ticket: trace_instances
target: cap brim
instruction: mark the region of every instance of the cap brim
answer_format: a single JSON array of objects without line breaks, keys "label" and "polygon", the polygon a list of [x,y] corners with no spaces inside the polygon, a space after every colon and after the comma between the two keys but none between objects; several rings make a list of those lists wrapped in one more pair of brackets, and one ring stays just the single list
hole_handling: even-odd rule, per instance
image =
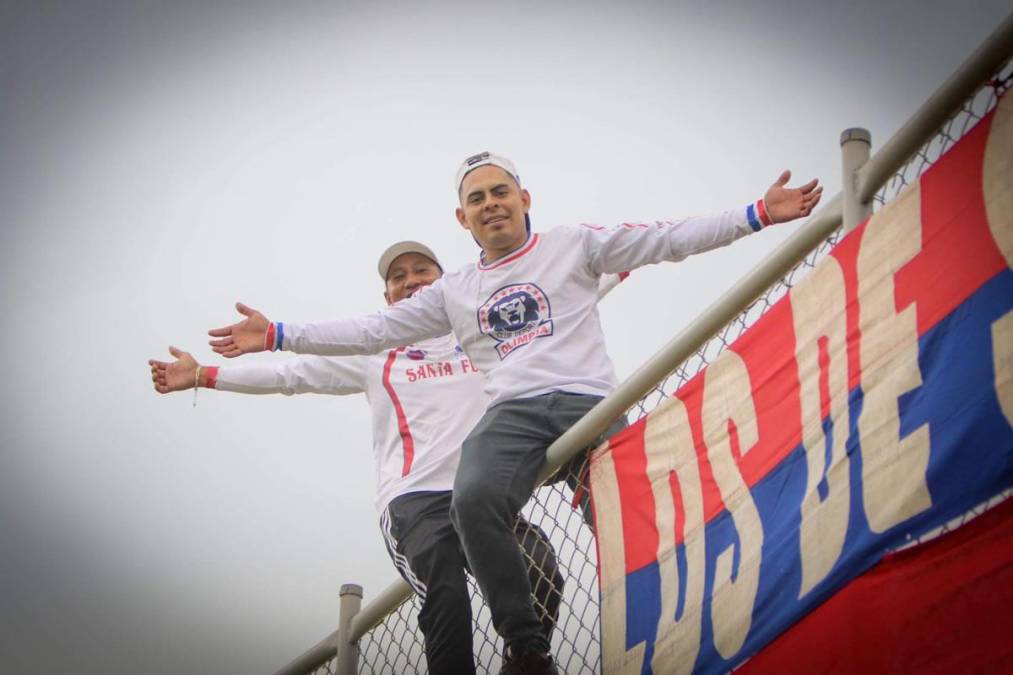
[{"label": "cap brim", "polygon": [[402,241],[394,244],[384,251],[378,262],[378,271],[382,280],[386,282],[390,266],[399,257],[408,253],[415,253],[423,256],[433,261],[442,271],[442,266],[437,257],[430,248],[418,242],[412,241]]}]

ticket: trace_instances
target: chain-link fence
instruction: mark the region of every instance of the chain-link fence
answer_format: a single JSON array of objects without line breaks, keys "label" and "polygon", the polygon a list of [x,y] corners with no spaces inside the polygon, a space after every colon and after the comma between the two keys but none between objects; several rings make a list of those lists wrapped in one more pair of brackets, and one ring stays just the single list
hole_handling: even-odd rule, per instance
[{"label": "chain-link fence", "polygon": [[960,109],[954,112],[931,139],[920,147],[908,160],[876,193],[873,199],[876,210],[895,198],[903,188],[915,181],[976,124],[995,108],[999,99],[1013,84],[1013,61],[1007,61],[986,84],[981,87],[961,105]]},{"label": "chain-link fence", "polygon": [[[596,545],[590,528],[586,525],[580,504],[564,481],[540,488],[522,511],[525,518],[545,531],[554,546],[558,565],[565,579],[551,649],[561,672],[571,675],[601,672],[599,635],[600,619]],[[699,346],[695,353],[658,382],[655,388],[626,412],[630,422],[643,417],[712,362],[762,316],[832,249],[841,234],[835,231],[713,337]],[[948,121],[898,170],[876,194],[873,205],[876,210],[892,199],[907,185],[917,180],[941,155],[996,106],[999,96],[1013,84],[1013,62],[1006,61],[985,86],[980,87]],[[416,618],[421,605],[414,596],[360,638],[359,673],[400,675],[426,672],[422,637]],[[474,644],[478,673],[496,673],[501,663],[502,644],[492,627],[490,614],[473,580],[471,586],[475,625]],[[955,528],[1010,496],[1008,491],[908,545],[913,545]],[[333,659],[312,672],[336,673]],[[577,478],[584,470],[584,466],[572,473]]]},{"label": "chain-link fence", "polygon": [[[331,659],[311,672],[311,675],[336,675],[336,666],[335,659]],[[399,608],[403,611],[406,608],[410,607],[413,603],[406,603]],[[369,672],[368,670],[364,672]],[[406,672],[411,672],[410,670]]]}]

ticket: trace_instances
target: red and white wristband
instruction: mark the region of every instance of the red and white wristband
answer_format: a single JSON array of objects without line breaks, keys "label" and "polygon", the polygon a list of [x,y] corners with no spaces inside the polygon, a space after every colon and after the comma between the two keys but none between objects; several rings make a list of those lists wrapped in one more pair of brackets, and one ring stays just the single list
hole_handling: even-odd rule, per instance
[{"label": "red and white wristband", "polygon": [[204,388],[215,389],[216,387],[219,370],[219,366],[210,366],[204,368],[205,377]]},{"label": "red and white wristband", "polygon": [[756,202],[747,206],[746,211],[747,219],[751,228],[755,231],[759,231],[764,227],[772,225],[773,222],[768,213],[764,200],[761,199]]},{"label": "red and white wristband", "polygon": [[265,342],[264,347],[266,351],[277,351],[283,348],[284,332],[284,324],[280,322],[275,323],[273,322],[269,324],[265,337]]},{"label": "red and white wristband", "polygon": [[[198,366],[195,371],[194,390],[193,407],[197,406],[197,395],[198,389],[202,386],[206,388],[212,389],[216,388],[219,367],[215,366]],[[203,370],[205,376],[203,386],[201,383],[201,371]]]}]

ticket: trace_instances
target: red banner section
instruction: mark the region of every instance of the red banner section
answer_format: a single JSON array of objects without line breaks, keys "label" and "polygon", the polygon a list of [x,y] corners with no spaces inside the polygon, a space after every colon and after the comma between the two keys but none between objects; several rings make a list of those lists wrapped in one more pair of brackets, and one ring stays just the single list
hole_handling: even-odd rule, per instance
[{"label": "red banner section", "polygon": [[737,672],[747,675],[798,673],[972,673],[1013,672],[1013,556],[1013,499],[1007,501],[957,530],[918,547],[889,556],[851,583],[748,661]]},{"label": "red banner section", "polygon": [[591,477],[599,539],[603,659],[605,673],[723,672],[742,663],[900,545],[1013,486],[1013,200],[1013,96],[1007,98],[922,176],[850,235],[724,353],[659,408],[592,454]]}]

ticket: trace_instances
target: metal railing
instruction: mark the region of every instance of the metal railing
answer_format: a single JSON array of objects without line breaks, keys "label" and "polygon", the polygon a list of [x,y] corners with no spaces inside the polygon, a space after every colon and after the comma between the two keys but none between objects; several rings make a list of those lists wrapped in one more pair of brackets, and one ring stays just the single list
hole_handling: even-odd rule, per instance
[{"label": "metal railing", "polygon": [[[1013,18],[1011,14],[880,150],[870,157],[871,140],[863,129],[850,129],[841,134],[843,189],[773,252],[549,447],[541,481],[568,463],[621,416],[643,417],[710,363],[761,316],[831,249],[842,231],[849,231],[919,176],[996,105],[999,95],[1013,83]],[[596,547],[580,511],[572,509],[570,490],[559,483],[540,487],[522,512],[528,521],[541,527],[553,543],[566,583],[552,648],[562,673],[600,673],[599,618]],[[281,670],[278,675],[302,675],[308,673],[405,673],[426,671],[422,639],[415,619],[421,606],[405,582],[398,580],[361,609],[343,602],[339,629]],[[501,649],[478,588],[472,583],[476,661],[479,672],[496,672]],[[935,536],[973,517],[987,505],[925,537]]]}]

